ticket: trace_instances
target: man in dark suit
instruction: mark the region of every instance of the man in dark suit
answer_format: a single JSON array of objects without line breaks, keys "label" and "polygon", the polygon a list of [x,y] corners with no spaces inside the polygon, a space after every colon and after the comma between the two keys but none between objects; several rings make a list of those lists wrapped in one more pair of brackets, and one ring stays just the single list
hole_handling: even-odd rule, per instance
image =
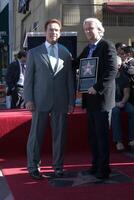
[{"label": "man in dark suit", "polygon": [[109,112],[115,104],[115,79],[117,71],[117,63],[116,59],[117,57],[115,48],[112,42],[106,40],[102,38],[104,33],[104,29],[101,23],[98,19],[94,18],[86,18],[83,24],[83,28],[86,36],[88,40],[88,45],[84,49],[78,59],[78,65],[81,58],[99,57],[98,65],[97,82],[93,86],[89,87],[87,94],[83,94],[83,105],[87,110],[89,130],[89,134],[90,140],[93,159],[92,162],[92,168],[88,172],[94,175],[98,178],[103,179],[108,178],[110,173],[109,160]]},{"label": "man in dark suit", "polygon": [[24,96],[27,109],[32,112],[32,123],[27,145],[28,170],[31,176],[36,179],[42,179],[44,176],[39,172],[40,158],[41,148],[44,136],[44,130],[46,130],[49,114],[51,118],[52,134],[53,156],[53,167],[55,172],[55,176],[59,177],[63,175],[63,171],[64,149],[66,134],[67,118],[67,113],[73,112],[74,105],[75,101],[75,95],[73,75],[71,63],[72,59],[70,54],[68,50],[63,46],[57,43],[60,36],[61,24],[59,20],[55,19],[51,19],[46,22],[45,27],[45,31],[46,41],[41,45],[30,50],[28,54],[27,68],[26,68],[24,88]]},{"label": "man in dark suit", "polygon": [[24,102],[23,93],[24,87],[23,89],[24,81],[24,72],[26,67],[26,63],[27,55],[26,51],[22,50],[23,51],[19,51],[19,53],[17,55],[17,59],[10,64],[7,69],[6,77],[7,91],[7,96],[11,96],[11,108],[24,108]]}]

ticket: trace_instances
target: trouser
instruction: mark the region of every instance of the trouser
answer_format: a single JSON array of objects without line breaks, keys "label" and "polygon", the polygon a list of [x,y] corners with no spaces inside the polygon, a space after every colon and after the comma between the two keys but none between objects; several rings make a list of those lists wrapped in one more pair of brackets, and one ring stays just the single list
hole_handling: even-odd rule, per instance
[{"label": "trouser", "polygon": [[93,159],[92,160],[92,165],[97,172],[104,173],[108,173],[110,172],[109,161],[109,112],[95,111],[93,112],[89,111],[87,112],[88,116],[89,134],[89,139],[91,147],[92,155]]},{"label": "trouser", "polygon": [[28,168],[29,172],[31,172],[37,170],[40,163],[41,157],[41,150],[44,139],[48,122],[48,119],[50,113],[52,132],[53,161],[53,165],[54,169],[58,168],[62,169],[63,165],[64,157],[64,150],[66,138],[67,115],[67,113],[63,113],[51,112],[42,112],[34,111],[32,115],[32,121],[31,128],[27,144],[27,152]]},{"label": "trouser", "polygon": [[124,111],[128,113],[128,125],[129,123],[128,130],[128,137],[129,141],[134,140],[134,107],[131,103],[127,102],[124,107],[125,108],[114,107],[112,110],[112,128],[113,138],[114,142],[121,142],[122,140],[122,128],[121,113]]}]

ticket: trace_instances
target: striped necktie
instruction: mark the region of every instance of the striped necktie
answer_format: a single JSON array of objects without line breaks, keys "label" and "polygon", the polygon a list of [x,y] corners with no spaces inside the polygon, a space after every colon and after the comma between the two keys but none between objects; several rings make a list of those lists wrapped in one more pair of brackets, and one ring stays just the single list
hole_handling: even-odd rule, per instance
[{"label": "striped necktie", "polygon": [[54,50],[55,46],[54,45],[50,45],[50,53],[49,51],[50,55],[51,56],[55,58],[57,59],[55,60],[57,60],[55,65],[53,69],[54,74],[57,70],[58,64],[58,59],[57,58]]},{"label": "striped necktie", "polygon": [[57,56],[55,56],[54,47],[55,49],[54,45],[50,45],[50,56],[55,57]]}]

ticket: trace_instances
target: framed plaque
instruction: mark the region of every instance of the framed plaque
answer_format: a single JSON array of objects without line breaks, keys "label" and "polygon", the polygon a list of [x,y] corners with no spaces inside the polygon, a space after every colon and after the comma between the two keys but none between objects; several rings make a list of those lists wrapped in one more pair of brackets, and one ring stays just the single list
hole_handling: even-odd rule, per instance
[{"label": "framed plaque", "polygon": [[99,58],[97,57],[93,57],[91,58],[84,58],[80,60],[79,70],[78,83],[78,91],[82,93],[87,92],[88,92],[88,89],[94,85],[96,83],[97,79],[98,66],[98,62]]}]

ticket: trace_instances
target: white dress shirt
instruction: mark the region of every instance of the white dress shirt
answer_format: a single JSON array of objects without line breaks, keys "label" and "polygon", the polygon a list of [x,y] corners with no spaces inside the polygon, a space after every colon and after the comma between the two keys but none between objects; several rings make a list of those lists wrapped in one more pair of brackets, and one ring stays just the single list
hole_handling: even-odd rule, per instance
[{"label": "white dress shirt", "polygon": [[58,59],[58,46],[56,43],[53,48],[54,48],[54,51],[55,57],[53,57],[50,55],[50,51],[51,47],[52,44],[51,44],[46,41],[45,44],[48,54],[53,71],[54,70],[56,63],[57,65]]},{"label": "white dress shirt", "polygon": [[[24,74],[22,72],[22,68],[20,60],[19,62],[20,69],[20,73],[19,82],[18,80],[17,85],[23,86],[24,84]],[[25,67],[26,69],[26,66]]]},{"label": "white dress shirt", "polygon": [[57,69],[55,73],[54,72],[55,76],[64,66],[64,60],[60,59],[58,53],[58,44],[55,44],[54,47],[55,58],[50,55],[50,48],[51,44],[46,41],[45,40],[45,45],[48,53],[48,57],[49,57],[52,68],[54,71],[54,69],[57,64]]}]

